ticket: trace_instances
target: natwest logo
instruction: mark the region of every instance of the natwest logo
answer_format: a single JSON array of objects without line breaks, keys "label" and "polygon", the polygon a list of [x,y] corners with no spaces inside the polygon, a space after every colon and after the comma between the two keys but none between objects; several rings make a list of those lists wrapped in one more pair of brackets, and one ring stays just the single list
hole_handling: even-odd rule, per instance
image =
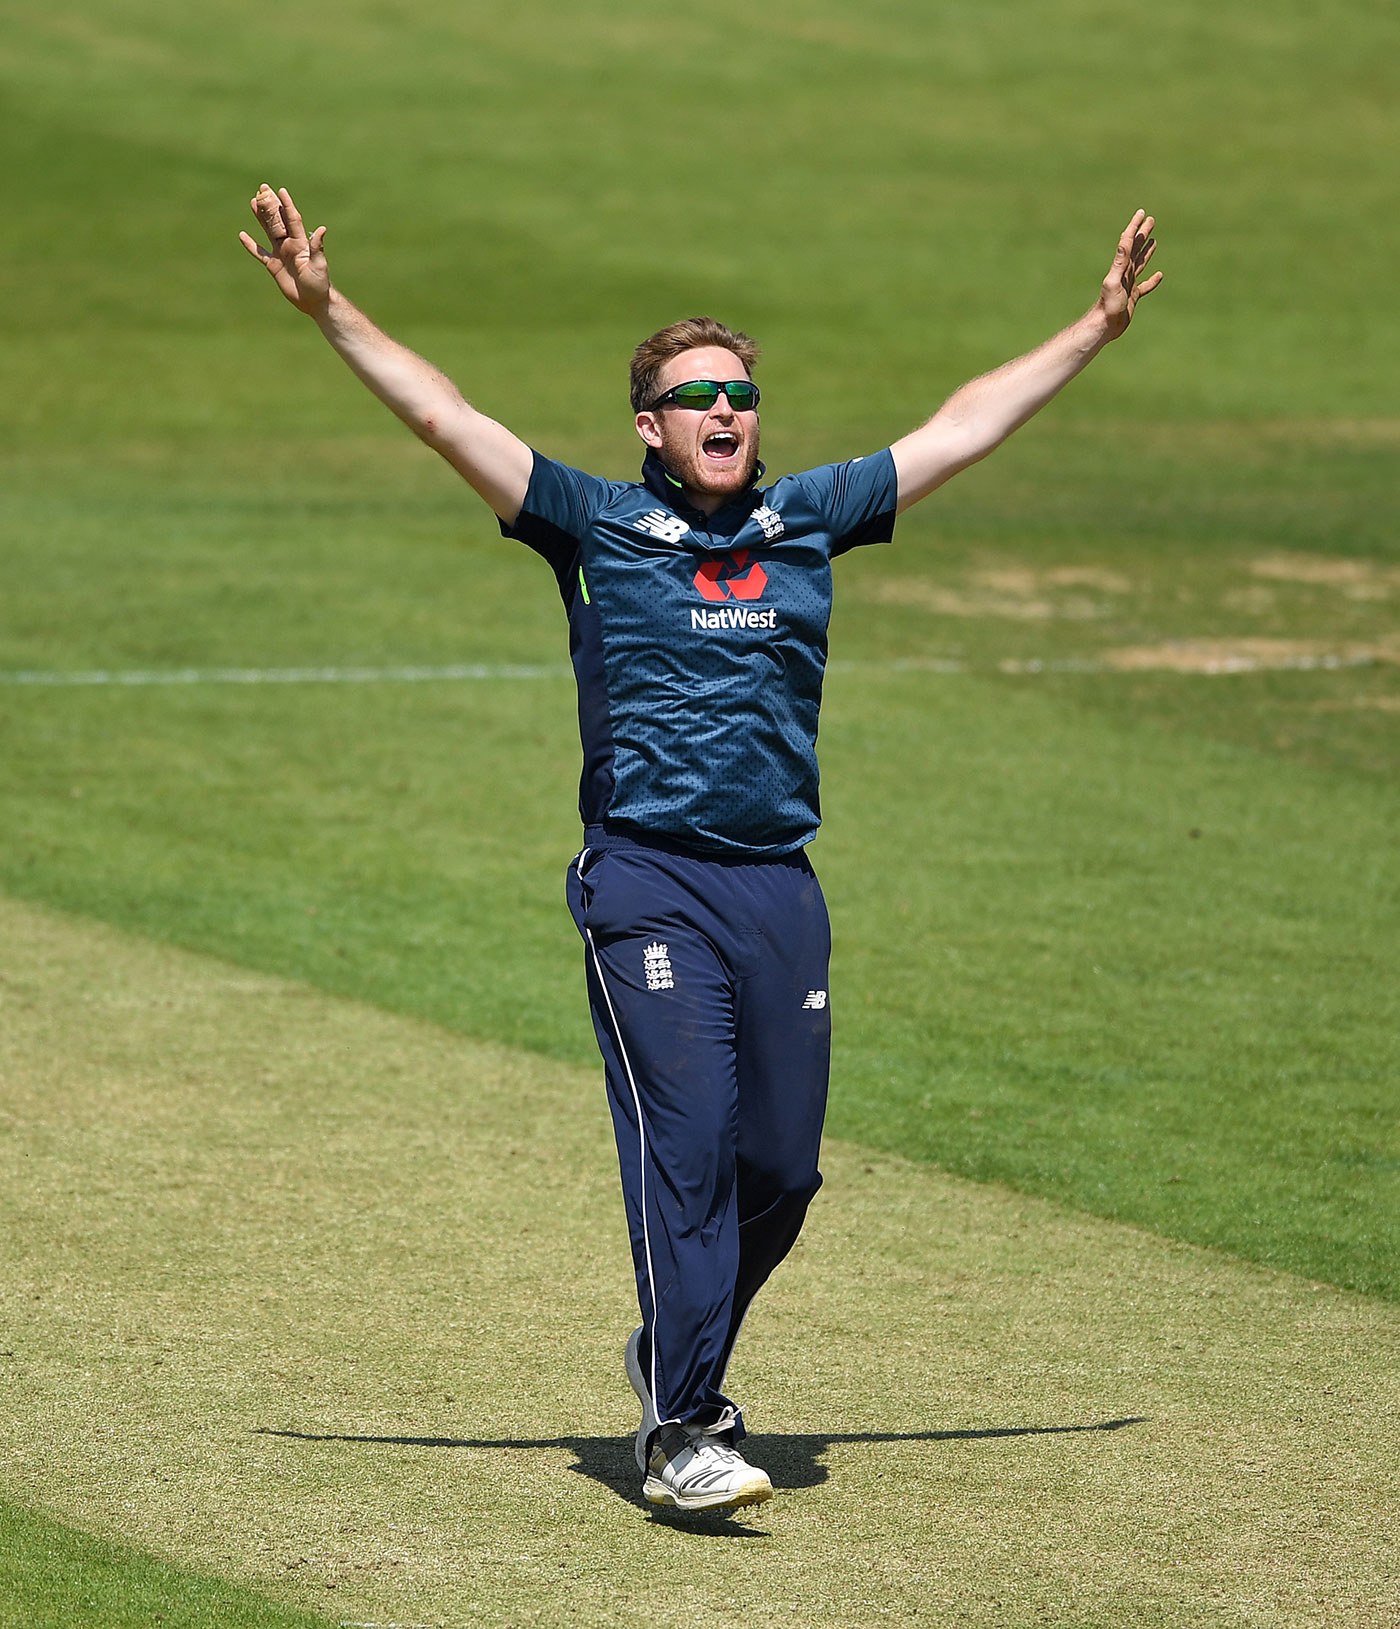
[{"label": "natwest logo", "polygon": [[693,608],[690,613],[692,631],[721,629],[742,630],[777,630],[776,611],[771,609],[764,611],[748,609],[743,607],[726,607],[714,610]]},{"label": "natwest logo", "polygon": [[694,578],[694,586],[704,599],[711,602],[721,602],[729,598],[742,601],[758,600],[768,584],[768,577],[761,564],[756,561],[745,569],[749,556],[749,550],[736,550],[726,556],[702,562]]}]

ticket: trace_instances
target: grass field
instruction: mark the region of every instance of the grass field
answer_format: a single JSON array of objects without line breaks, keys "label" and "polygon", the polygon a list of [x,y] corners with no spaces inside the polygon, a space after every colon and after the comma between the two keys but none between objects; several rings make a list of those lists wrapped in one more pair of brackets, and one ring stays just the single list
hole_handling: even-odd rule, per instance
[{"label": "grass field", "polygon": [[[784,1498],[763,1545],[705,1543],[696,1606],[740,1599],[749,1621],[856,1622],[926,1610],[971,1623],[1389,1622],[1394,1584],[1368,1536],[1389,1458],[1378,1437],[1399,1283],[1395,789],[1400,770],[1400,324],[1375,278],[1395,257],[1396,13],[1377,3],[1031,0],[979,10],[943,3],[721,5],[686,18],[646,8],[218,1],[175,16],[151,0],[85,0],[49,13],[0,1],[0,141],[17,196],[0,263],[1,853],[5,1127],[14,1206],[15,1283],[0,1340],[15,1362],[1,1623],[77,1622],[67,1589],[100,1589],[90,1620],[139,1623],[154,1589],[170,1622],[275,1622],[280,1606],[335,1617],[328,1581],[377,1621],[613,1621],[674,1581],[681,1536],[627,1503],[615,1356],[627,1285],[562,868],[573,850],[577,746],[561,616],[546,570],[503,541],[464,488],[361,394],[236,245],[257,181],[292,184],[350,294],[537,446],[610,476],[636,469],[622,379],[628,348],[658,322],[710,308],[764,340],[765,453],[773,473],[884,445],[968,375],[1031,345],[1085,306],[1133,206],[1158,213],[1166,281],[1128,337],[1010,446],[903,519],[895,546],[842,560],[822,742],[826,827],[814,851],[836,923],[834,1143],[820,1232],[753,1331],[750,1367]],[[459,665],[516,675],[379,683],[32,684],[14,676]],[[549,1133],[523,1181],[498,1185],[503,1106],[517,1087]],[[315,1434],[554,1443],[441,1452],[252,1436],[259,1423]],[[1127,1418],[1122,1430],[1015,1439],[937,1433]],[[208,1066],[188,1062],[167,983],[194,993]],[[550,1371],[500,1305],[551,1306]],[[550,1294],[577,1251],[591,1288]],[[829,1336],[830,1366],[814,1379],[807,1327]]]}]

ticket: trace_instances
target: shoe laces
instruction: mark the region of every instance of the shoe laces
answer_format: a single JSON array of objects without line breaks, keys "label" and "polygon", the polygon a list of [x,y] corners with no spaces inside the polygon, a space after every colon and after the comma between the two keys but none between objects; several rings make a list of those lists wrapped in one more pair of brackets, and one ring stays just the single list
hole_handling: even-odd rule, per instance
[{"label": "shoe laces", "polygon": [[661,1427],[653,1442],[652,1455],[659,1453],[664,1462],[674,1463],[687,1449],[693,1456],[697,1468],[706,1467],[712,1472],[747,1465],[735,1447],[731,1431],[709,1434],[702,1429],[690,1426],[668,1426]]},{"label": "shoe laces", "polygon": [[693,1449],[698,1453],[707,1453],[717,1459],[723,1466],[747,1465],[734,1444],[732,1432],[726,1431],[720,1434],[707,1434],[702,1431],[688,1432]]}]

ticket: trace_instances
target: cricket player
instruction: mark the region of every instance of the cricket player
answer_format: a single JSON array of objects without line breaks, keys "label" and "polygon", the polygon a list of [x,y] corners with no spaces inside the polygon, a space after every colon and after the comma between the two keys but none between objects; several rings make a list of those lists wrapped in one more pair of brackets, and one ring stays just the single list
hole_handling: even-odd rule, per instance
[{"label": "cricket player", "polygon": [[710,317],[675,322],[639,344],[631,363],[631,405],[645,453],[640,482],[607,481],[550,460],[472,406],[440,371],[378,330],[330,281],[322,226],[309,234],[289,192],[261,186],[251,205],[271,247],[239,234],[291,304],[311,319],[360,380],[467,481],[498,517],[502,532],[538,553],[553,571],[567,614],[583,751],[583,847],[568,869],[567,900],[584,942],[588,987],[616,1136],[641,1314],[623,1357],[643,1412],[635,1449],[647,1500],[685,1510],[741,1506],[771,1497],[769,1476],[743,1459],[744,1418],[723,1387],[736,1336],[754,1295],[793,1246],[816,1189],[829,1060],[828,915],[805,849],[819,826],[816,744],[835,556],[891,539],[896,515],[999,446],[1129,327],[1137,301],[1155,288],[1153,218],[1139,210],[1127,225],[1092,309],[1032,352],[962,386],[923,424],[882,451],[760,484],[757,344]]}]

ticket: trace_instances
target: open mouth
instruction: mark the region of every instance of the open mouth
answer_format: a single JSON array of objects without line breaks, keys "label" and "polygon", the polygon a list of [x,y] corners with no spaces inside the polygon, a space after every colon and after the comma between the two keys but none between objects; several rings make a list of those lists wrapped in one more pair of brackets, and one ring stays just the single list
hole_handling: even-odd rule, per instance
[{"label": "open mouth", "polygon": [[707,436],[702,444],[702,449],[706,458],[716,461],[724,461],[734,456],[738,452],[739,440],[737,435],[731,432],[720,431]]}]

